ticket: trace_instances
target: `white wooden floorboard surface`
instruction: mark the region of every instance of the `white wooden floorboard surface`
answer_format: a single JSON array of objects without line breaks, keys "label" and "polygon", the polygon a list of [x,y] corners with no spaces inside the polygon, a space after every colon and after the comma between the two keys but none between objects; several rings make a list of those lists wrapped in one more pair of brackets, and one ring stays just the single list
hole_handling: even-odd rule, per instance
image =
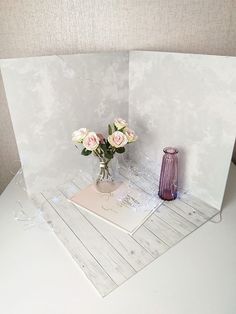
[{"label": "white wooden floorboard surface", "polygon": [[92,254],[88,250],[80,240],[75,234],[72,229],[68,226],[58,214],[55,210],[43,197],[37,196],[37,204],[40,200],[40,205],[43,204],[42,209],[43,216],[46,221],[53,229],[53,230],[59,239],[64,245],[68,251],[81,268],[87,277],[97,289],[101,296],[105,296],[118,286],[117,285],[102,267]]},{"label": "white wooden floorboard surface", "polygon": [[189,234],[219,212],[195,197],[188,195],[181,195],[181,199],[177,199],[171,202],[164,202],[153,215],[149,217],[146,221],[132,236],[114,227],[91,214],[86,211],[75,206],[67,200],[81,188],[78,184],[78,180],[73,180],[73,182],[68,182],[54,190],[43,193],[43,210],[45,219],[53,228],[55,232],[87,277],[93,284],[101,296],[105,296],[123,283]]},{"label": "white wooden floorboard surface", "polygon": [[131,236],[141,245],[155,258],[156,258],[163,254],[169,247],[169,246],[162,241],[153,233],[149,230],[143,225]]},{"label": "white wooden floorboard surface", "polygon": [[[128,234],[116,228],[102,220],[82,209],[79,209],[80,213],[92,224],[95,229],[99,231],[112,246],[124,257],[133,268],[137,271],[141,269],[148,264],[154,260],[153,256],[143,247],[133,238]],[[70,182],[59,188],[67,198],[71,197],[80,190],[73,182]],[[74,207],[78,210],[77,206]]]},{"label": "white wooden floorboard surface", "polygon": [[104,237],[100,232],[96,230],[80,212],[76,207],[69,203],[63,194],[58,195],[59,201],[55,202],[50,198],[49,202],[55,210],[65,222],[74,232],[88,250],[95,258],[117,285],[119,285],[125,281],[135,273],[135,269],[130,265]]},{"label": "white wooden floorboard surface", "polygon": [[214,216],[214,215],[218,213],[218,210],[210,206],[201,200],[192,195],[191,196],[187,194],[183,194],[181,198],[181,201],[186,203],[187,204],[191,206],[196,210],[197,210],[203,214],[203,213],[208,217]]},{"label": "white wooden floorboard surface", "polygon": [[[1,292],[0,313],[9,314],[21,313],[28,314],[79,314],[119,314],[123,313],[136,314],[213,314],[236,314],[235,290],[236,274],[235,269],[236,253],[235,249],[236,245],[236,196],[235,192],[236,180],[236,167],[232,164],[224,202],[222,219],[221,223],[207,223],[178,244],[172,249],[146,267],[103,299],[81,269],[83,264],[71,261],[71,255],[63,243],[51,233],[42,221],[39,210],[35,209],[17,180],[12,181],[0,198],[1,268]],[[20,221],[21,215],[21,208],[25,213],[26,220]],[[93,279],[93,273],[89,267],[90,280]],[[96,280],[98,284],[98,271],[96,265]],[[212,220],[219,222],[218,216]],[[102,280],[102,290],[105,285]],[[103,273],[100,278],[105,278]]]},{"label": "white wooden floorboard surface", "polygon": [[170,247],[181,240],[184,236],[184,235],[179,232],[172,227],[161,219],[155,214],[154,214],[144,223],[145,227],[155,234],[156,236]]},{"label": "white wooden floorboard surface", "polygon": [[195,225],[189,221],[179,214],[178,214],[166,206],[165,205],[161,205],[156,212],[157,217],[158,217],[171,226],[176,230],[182,234],[185,235],[189,234],[191,232],[196,229],[196,225]]},{"label": "white wooden floorboard surface", "polygon": [[168,202],[164,203],[164,205],[191,222],[195,225],[198,226],[202,225],[207,219],[208,217],[204,214],[195,209],[191,206],[183,202],[178,199],[177,199],[172,202]]},{"label": "white wooden floorboard surface", "polygon": [[[92,224],[95,229],[99,231],[112,246],[122,255],[133,268],[137,271],[141,269],[152,261],[154,260],[153,256],[133,238],[128,234],[116,228],[102,220],[82,209],[79,209],[80,213]],[[64,192],[66,197],[70,198],[73,194],[79,191],[79,189],[74,183],[67,184],[60,188],[62,192]],[[77,206],[74,207],[78,210]]]}]

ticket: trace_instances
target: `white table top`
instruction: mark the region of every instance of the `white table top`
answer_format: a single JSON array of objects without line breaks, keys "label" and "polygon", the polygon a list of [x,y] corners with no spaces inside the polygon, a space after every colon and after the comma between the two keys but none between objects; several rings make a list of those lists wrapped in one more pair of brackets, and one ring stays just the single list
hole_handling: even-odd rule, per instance
[{"label": "white table top", "polygon": [[236,167],[232,164],[224,203],[223,220],[219,225],[209,222],[197,230],[105,298],[101,298],[67,251],[53,233],[40,225],[36,225],[30,228],[23,223],[15,221],[13,212],[19,208],[18,199],[27,210],[33,206],[23,191],[12,181],[0,198],[0,313],[9,314],[72,314],[76,313],[89,314],[158,314],[236,314],[236,175]]}]

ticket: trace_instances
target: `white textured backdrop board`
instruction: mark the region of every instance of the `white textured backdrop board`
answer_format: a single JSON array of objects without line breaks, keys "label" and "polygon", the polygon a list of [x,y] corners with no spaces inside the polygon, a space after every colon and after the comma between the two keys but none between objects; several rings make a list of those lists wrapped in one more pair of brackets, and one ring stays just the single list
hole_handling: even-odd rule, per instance
[{"label": "white textured backdrop board", "polygon": [[[137,147],[160,165],[163,147],[167,145],[177,146],[180,151],[180,185],[213,206],[220,209],[223,197],[236,131],[236,57],[227,57],[187,54],[137,51],[133,52],[83,54],[2,60],[1,67],[8,102],[27,187],[30,193],[61,184],[75,176],[79,168],[86,167],[90,162],[76,151],[71,142],[71,132],[80,127],[86,126],[97,131],[105,131],[107,125],[114,117],[119,116],[128,119],[139,135],[139,142],[135,146],[134,158],[143,154],[137,154]],[[156,166],[155,173],[160,171]]]},{"label": "white textured backdrop board", "polygon": [[[182,239],[217,214],[222,202],[236,130],[236,58],[150,52],[86,54],[6,60],[1,61],[1,68],[6,92],[27,188],[30,194],[41,194],[33,199],[42,208],[44,217],[101,295],[105,296]],[[144,154],[151,160],[155,160],[156,166],[152,170],[156,175],[156,186],[158,179],[163,147],[169,145],[177,146],[180,151],[180,185],[191,192],[172,202],[166,202],[158,208],[132,236],[125,233],[68,202],[67,198],[78,192],[85,177],[78,174],[79,169],[88,169],[91,160],[80,155],[71,142],[71,131],[80,127],[88,127],[97,131],[106,131],[107,125],[117,115],[127,119],[139,135],[139,141],[132,147],[136,149],[132,157],[137,161],[145,162]],[[144,175],[141,181],[149,184],[148,177]]]},{"label": "white textured backdrop board", "polygon": [[71,135],[73,131],[81,127],[86,127],[96,131],[105,131],[109,122],[116,116],[121,116],[128,120],[128,53],[119,53],[81,54],[73,55],[12,59],[1,61],[1,70],[13,125],[28,192],[33,194],[65,182],[74,177],[79,168],[86,166],[90,161],[77,151],[71,141]]},{"label": "white textured backdrop board", "polygon": [[[134,126],[140,133],[140,150],[149,155],[150,159],[160,161],[163,154],[163,146],[173,146],[179,148],[179,185],[215,208],[220,209],[222,202],[235,140],[236,130],[236,57],[230,57],[172,53],[154,52],[130,52],[129,73],[129,118]],[[133,154],[138,156],[142,158],[142,154]]]}]

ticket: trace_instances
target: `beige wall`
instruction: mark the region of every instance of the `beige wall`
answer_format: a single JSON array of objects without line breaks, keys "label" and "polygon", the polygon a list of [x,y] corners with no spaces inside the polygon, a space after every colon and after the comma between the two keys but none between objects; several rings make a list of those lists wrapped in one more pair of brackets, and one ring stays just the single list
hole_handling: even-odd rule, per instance
[{"label": "beige wall", "polygon": [[[7,58],[29,56],[57,54],[68,54],[82,51],[125,50],[138,49],[228,55],[236,56],[236,0],[146,0],[140,1],[134,0],[42,0],[0,0],[0,58]],[[2,84],[0,79],[0,193],[12,177],[11,171],[15,171],[19,165],[17,151],[9,114]]]}]

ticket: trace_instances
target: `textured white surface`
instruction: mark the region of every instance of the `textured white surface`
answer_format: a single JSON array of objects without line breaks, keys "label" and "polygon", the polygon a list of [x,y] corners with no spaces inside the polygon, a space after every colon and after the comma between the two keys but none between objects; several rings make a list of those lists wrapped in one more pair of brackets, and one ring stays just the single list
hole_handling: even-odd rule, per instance
[{"label": "textured white surface", "polygon": [[[179,169],[180,176],[179,185],[214,207],[220,209],[223,198],[230,162],[233,150],[236,131],[236,57],[211,56],[154,52],[130,52],[129,105],[129,118],[135,129],[140,132],[140,150],[146,153],[152,160],[161,161],[164,146],[178,147],[180,164]],[[144,154],[140,154],[141,160]]]},{"label": "textured white surface", "polygon": [[[165,202],[157,208],[155,212],[147,218],[145,222],[131,235],[109,224],[104,220],[100,219],[90,212],[80,207],[73,204],[67,199],[79,191],[78,185],[83,178],[77,178],[72,182],[68,182],[57,189],[46,191],[37,196],[34,200],[38,208],[42,209],[43,216],[50,226],[52,226],[55,233],[65,246],[87,277],[93,284],[102,297],[107,295],[161,255],[206,222],[211,218],[219,213],[216,209],[212,208],[206,204],[190,195],[183,195],[177,200],[170,202]],[[181,215],[183,211],[186,215]]]},{"label": "textured white surface", "polygon": [[[36,0],[0,0],[0,58],[12,58],[43,55],[66,54],[94,51],[135,50],[153,50],[228,55],[236,55],[236,0],[230,0],[115,0],[64,0],[60,1]],[[19,165],[16,145],[2,83],[0,83],[0,192],[1,192],[7,184],[12,176],[9,170],[15,171]]]},{"label": "textured white surface", "polygon": [[[71,132],[80,127],[87,127],[92,130],[105,132],[108,123],[118,116],[129,119],[131,127],[139,134],[139,143],[135,145],[133,157],[143,159],[143,152],[157,163],[153,173],[158,173],[163,153],[162,149],[167,146],[176,146],[180,152],[180,172],[179,185],[212,206],[220,209],[222,201],[236,133],[236,58],[228,57],[152,52],[85,54],[2,60],[2,72],[20,156],[23,165],[24,175],[29,193],[37,192],[57,186],[75,177],[78,170],[83,168],[90,163],[89,159],[81,156],[71,143]],[[141,154],[137,154],[137,148],[141,149]]]},{"label": "textured white surface", "polygon": [[232,165],[224,203],[223,220],[220,224],[207,223],[159,258],[105,298],[100,297],[73,260],[52,232],[46,230],[41,226],[29,227],[24,223],[16,222],[13,217],[13,211],[19,210],[19,199],[26,211],[34,207],[27,199],[27,195],[12,182],[0,198],[0,238],[1,248],[0,271],[0,288],[1,296],[0,309],[1,313],[12,314],[18,313],[31,314],[75,314],[79,313],[88,314],[118,314],[122,313],[137,314],[174,314],[220,314],[224,313],[235,314],[236,310],[235,292],[236,278],[235,266],[236,262],[236,230],[235,226],[236,216],[236,196],[235,192],[236,178],[236,167]]},{"label": "textured white surface", "polygon": [[72,143],[71,136],[73,131],[82,127],[86,127],[97,132],[107,132],[107,126],[115,117],[120,116],[128,120],[128,53],[112,53],[104,54],[84,54],[64,56],[55,56],[8,60],[2,61],[2,73],[17,143],[20,157],[23,167],[25,180],[29,193],[38,192],[65,182],[75,176],[76,171],[90,164],[90,160],[80,155],[81,148],[77,150]]}]

